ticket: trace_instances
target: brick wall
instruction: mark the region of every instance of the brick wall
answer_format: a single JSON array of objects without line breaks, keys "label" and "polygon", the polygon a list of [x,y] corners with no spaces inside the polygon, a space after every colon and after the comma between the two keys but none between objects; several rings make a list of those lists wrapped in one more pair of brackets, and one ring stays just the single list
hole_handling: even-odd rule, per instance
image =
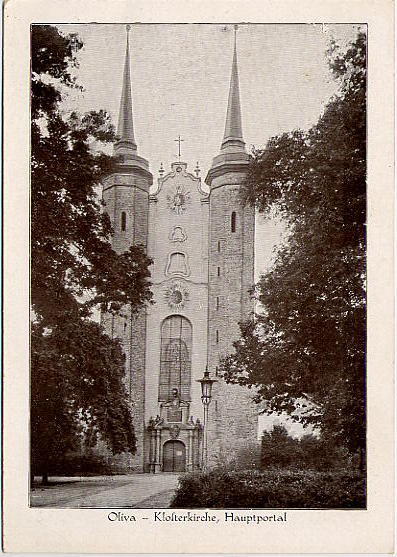
[{"label": "brick wall", "polygon": [[[111,458],[112,467],[118,471],[143,471],[145,455],[144,428],[145,387],[146,329],[146,310],[131,314],[130,307],[124,307],[122,316],[112,316],[105,314],[101,316],[102,324],[112,338],[120,338],[126,358],[126,367],[125,384],[131,403],[135,432],[137,439],[137,453],[133,456],[128,454],[120,455]],[[103,197],[105,204],[105,209],[110,217],[113,229],[112,244],[114,250],[121,254],[134,244],[141,244],[146,248],[147,244],[148,224],[148,193],[149,185],[147,179],[130,171],[130,173],[114,174],[105,181],[103,188]],[[125,230],[122,230],[122,212],[125,212]]]},{"label": "brick wall", "polygon": [[[232,343],[239,335],[239,322],[247,318],[254,308],[248,291],[254,281],[254,209],[250,207],[242,207],[240,201],[240,185],[245,175],[239,171],[225,174],[213,180],[211,189],[210,202],[209,280],[209,368],[211,376],[215,375],[219,359],[233,350]],[[248,389],[235,385],[228,385],[218,376],[213,389],[213,399],[209,409],[208,438],[208,451],[209,463],[214,463],[220,458],[231,459],[238,450],[246,445],[256,441],[257,429],[257,414]],[[233,210],[236,214],[236,231],[232,233],[231,222]]]}]

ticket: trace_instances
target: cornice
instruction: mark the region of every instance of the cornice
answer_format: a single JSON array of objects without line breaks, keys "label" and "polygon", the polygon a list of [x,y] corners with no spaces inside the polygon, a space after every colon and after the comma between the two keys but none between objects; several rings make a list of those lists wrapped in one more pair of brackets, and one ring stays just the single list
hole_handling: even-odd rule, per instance
[{"label": "cornice", "polygon": [[193,284],[195,285],[208,287],[208,282],[197,281],[193,280],[190,278],[186,278],[186,276],[174,275],[175,276],[165,278],[165,279],[158,281],[151,280],[151,284],[154,286],[160,286],[168,282],[171,282],[175,280],[185,282],[188,284]]},{"label": "cornice", "polygon": [[221,184],[214,186],[211,185],[213,180],[225,174],[232,172],[242,172],[246,173],[249,161],[248,160],[244,161],[232,162],[234,161],[227,162],[227,161],[219,165],[212,167],[208,172],[205,181],[211,190],[220,187],[221,187],[225,184]]},{"label": "cornice", "polygon": [[111,189],[115,187],[119,187],[134,188],[138,189],[144,193],[147,193],[145,194],[149,195],[148,189],[146,189],[139,185],[135,184],[123,184],[115,183],[107,186],[106,187],[104,186],[102,190],[104,192]]},{"label": "cornice", "polygon": [[113,174],[126,174],[128,175],[133,174],[137,174],[145,178],[148,182],[148,186],[151,186],[153,183],[153,176],[149,170],[147,170],[138,164],[124,163],[122,166],[118,166],[116,170]]}]

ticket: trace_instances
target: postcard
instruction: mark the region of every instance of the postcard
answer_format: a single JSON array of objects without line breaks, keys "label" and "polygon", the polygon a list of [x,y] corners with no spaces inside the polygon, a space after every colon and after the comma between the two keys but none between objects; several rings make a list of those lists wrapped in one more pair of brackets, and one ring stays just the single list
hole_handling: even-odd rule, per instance
[{"label": "postcard", "polygon": [[3,548],[7,553],[393,553],[393,255],[393,2],[246,2],[59,2],[11,0],[4,9],[4,145],[5,331],[3,473]]}]

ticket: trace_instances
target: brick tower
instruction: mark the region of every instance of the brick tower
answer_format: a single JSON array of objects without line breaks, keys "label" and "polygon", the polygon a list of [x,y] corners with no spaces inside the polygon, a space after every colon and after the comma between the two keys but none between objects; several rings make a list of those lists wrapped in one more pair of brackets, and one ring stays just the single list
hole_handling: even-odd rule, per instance
[{"label": "brick tower", "polygon": [[[210,189],[209,241],[208,302],[208,368],[212,377],[216,376],[218,363],[221,357],[233,351],[232,343],[239,335],[238,323],[247,318],[254,308],[248,292],[254,281],[254,239],[255,219],[254,208],[242,205],[240,201],[240,189],[245,177],[249,158],[245,148],[242,130],[235,26],[233,58],[224,137],[221,145],[220,152],[214,159],[205,181]],[[216,377],[218,381],[213,386],[213,399],[209,411],[208,434],[208,462],[212,465],[218,457],[235,455],[245,445],[256,441],[257,417],[254,406],[250,399],[250,391],[237,385],[228,385],[220,377]]]},{"label": "brick tower", "polygon": [[[117,169],[103,182],[103,199],[113,227],[112,246],[119,253],[126,251],[133,245],[147,246],[148,233],[149,189],[153,181],[149,168],[148,161],[138,155],[134,134],[129,53],[129,26],[127,26],[127,40],[117,135],[119,138],[114,148],[115,154],[119,159]],[[123,310],[124,317],[113,317],[106,313],[101,316],[102,322],[111,338],[117,337],[121,340],[126,357],[126,386],[130,397],[137,440],[137,452],[135,456],[125,455],[111,458],[114,469],[142,470],[144,466],[144,407],[145,403],[146,311],[142,311],[137,315],[132,315],[129,307]]]}]

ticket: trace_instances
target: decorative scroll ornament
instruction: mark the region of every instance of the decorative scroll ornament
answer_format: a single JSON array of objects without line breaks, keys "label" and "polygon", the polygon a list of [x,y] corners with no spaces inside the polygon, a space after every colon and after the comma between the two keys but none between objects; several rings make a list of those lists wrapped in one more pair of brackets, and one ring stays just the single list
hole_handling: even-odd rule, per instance
[{"label": "decorative scroll ornament", "polygon": [[169,254],[165,270],[165,276],[174,275],[190,276],[190,269],[188,260],[188,256],[184,252],[176,251]]},{"label": "decorative scroll ornament", "polygon": [[173,242],[183,242],[187,239],[187,235],[184,229],[180,226],[175,226],[172,230],[169,235],[169,239]]},{"label": "decorative scroll ornament", "polygon": [[178,438],[180,431],[180,427],[176,424],[175,424],[171,426],[169,431],[170,435],[171,438],[174,439]]},{"label": "decorative scroll ornament", "polygon": [[176,311],[183,309],[186,303],[189,299],[189,292],[184,287],[181,283],[175,282],[170,285],[165,291],[164,296],[170,308]]},{"label": "decorative scroll ornament", "polygon": [[175,214],[179,215],[183,214],[186,210],[188,205],[191,201],[190,192],[185,190],[181,185],[176,187],[174,194],[167,194],[167,202],[168,206]]}]

